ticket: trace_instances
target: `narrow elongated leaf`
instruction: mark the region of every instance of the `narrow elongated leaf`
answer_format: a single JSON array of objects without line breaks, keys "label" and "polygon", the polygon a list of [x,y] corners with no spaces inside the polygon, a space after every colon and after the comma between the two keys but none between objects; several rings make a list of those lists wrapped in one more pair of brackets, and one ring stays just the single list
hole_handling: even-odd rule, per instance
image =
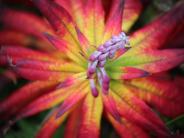
[{"label": "narrow elongated leaf", "polygon": [[[33,0],[33,1],[35,4],[47,18],[48,20],[55,29],[58,36],[62,37],[63,40],[67,42],[68,43],[65,43],[68,49],[69,49],[66,54],[70,56],[69,57],[80,65],[85,62],[83,58],[80,54],[80,52],[82,52],[77,36],[76,27],[77,27],[73,20],[71,16],[63,7],[52,1],[46,0]],[[51,41],[52,44],[53,42],[56,47],[59,47],[55,45],[56,39],[52,39],[54,38],[52,37],[53,38],[48,40]],[[82,62],[80,61],[81,59],[82,61]],[[70,54],[73,53],[75,54]],[[62,42],[61,44],[63,44]],[[53,40],[55,41],[52,41]],[[58,44],[58,41],[57,42]]]},{"label": "narrow elongated leaf", "polygon": [[24,78],[25,78],[29,80],[51,80],[49,81],[53,80],[52,81],[56,80],[58,81],[62,81],[68,77],[74,74],[72,73],[65,72],[49,71],[34,69],[15,67],[17,66],[13,67],[14,71],[19,75]]},{"label": "narrow elongated leaf", "polygon": [[[48,94],[46,94],[39,98],[35,100],[22,109],[17,115],[17,118],[21,118],[26,117],[33,115],[42,111],[50,108],[55,106],[65,100],[70,94],[74,92],[75,93],[80,92],[83,87],[82,88],[83,84],[81,87],[79,87],[79,85],[74,85],[73,87],[69,87],[65,89],[60,89],[53,91]],[[80,88],[78,89],[79,90],[75,90],[77,86],[78,87]]]},{"label": "narrow elongated leaf", "polygon": [[113,73],[113,71],[109,72],[109,74],[110,78],[115,79],[119,79],[117,80],[122,79],[129,79],[140,78],[145,77],[149,75],[149,73],[143,70],[137,68],[127,67],[123,67],[122,66],[121,71],[118,67],[117,70],[115,68]]},{"label": "narrow elongated leaf", "polygon": [[75,92],[68,97],[62,104],[59,108],[59,110],[56,116],[56,119],[63,115],[63,114],[74,106],[82,100],[86,95],[89,90],[89,88],[87,87],[82,87],[83,89],[78,90],[80,91]]},{"label": "narrow elongated leaf", "polygon": [[[42,52],[26,48],[24,48],[20,46],[2,46],[0,50],[0,56],[5,57],[6,57],[6,63],[7,63],[9,59],[15,60],[15,58],[30,59],[38,60],[47,61],[51,61],[55,62],[56,60],[53,56],[44,52]],[[0,59],[1,61],[1,57]]]},{"label": "narrow elongated leaf", "polygon": [[48,20],[57,32],[58,35],[61,35],[64,40],[69,40],[67,41],[71,44],[72,48],[74,48],[78,50],[80,50],[80,48],[79,44],[77,40],[77,34],[76,36],[75,26],[76,26],[72,19],[71,15],[61,6],[56,3],[52,1],[46,0],[33,0],[33,1],[35,4],[47,18]]},{"label": "narrow elongated leaf", "polygon": [[167,129],[163,122],[162,121],[151,108],[147,105],[146,104],[146,103],[134,95],[134,93],[132,93],[130,88],[126,87],[126,85],[121,85],[123,84],[116,82],[118,81],[113,81],[111,85],[114,92],[116,92],[122,99],[124,101],[134,110],[138,113],[145,118],[146,118],[151,122],[157,125],[157,127],[160,127],[160,129],[167,131]]},{"label": "narrow elongated leaf", "polygon": [[99,137],[100,129],[100,122],[102,114],[103,107],[102,106],[102,101],[101,97],[94,98],[91,94],[90,92],[85,98],[83,103],[82,105],[81,118],[81,122],[79,128],[78,136],[76,137],[84,138],[88,137],[89,138],[97,138]]},{"label": "narrow elongated leaf", "polygon": [[[154,107],[155,108],[160,112],[165,115],[170,117],[174,117],[180,114],[184,113],[183,108],[183,102],[178,102],[173,100],[173,101],[163,98],[160,98],[162,97],[148,92],[146,92],[142,90],[141,91],[137,90],[137,92],[135,89],[135,91],[137,94],[137,96]],[[145,93],[143,94],[140,93]]]},{"label": "narrow elongated leaf", "polygon": [[151,77],[151,76],[146,79],[137,79],[130,81],[130,84],[134,87],[128,89],[135,89],[131,92],[133,92],[142,99],[144,100],[153,106],[160,112],[166,115],[171,117],[175,117],[183,113],[184,113],[183,107],[184,105],[183,101],[184,95],[182,92],[183,92],[183,85],[182,87],[183,82],[178,80],[180,80],[180,78],[178,77],[174,78],[174,79],[170,77],[164,77],[164,75],[160,74],[158,75],[161,77],[154,76],[156,77]]},{"label": "narrow elongated leaf", "polygon": [[71,112],[71,113],[68,118],[66,126],[64,133],[64,138],[73,138],[77,137],[78,133],[80,128],[79,129],[80,125],[82,116],[81,115],[82,110],[81,105],[81,104],[83,101]]},{"label": "narrow elongated leaf", "polygon": [[132,134],[129,130],[129,129],[126,128],[124,124],[125,123],[120,123],[116,120],[115,120],[113,116],[108,113],[107,112],[107,117],[108,119],[115,129],[120,137],[123,138],[124,137],[129,138],[133,138]]},{"label": "narrow elongated leaf", "polygon": [[108,40],[111,36],[119,34],[122,30],[122,20],[123,14],[124,4],[124,0],[113,0],[112,3],[110,11],[108,16],[107,19],[105,27],[104,41]]},{"label": "narrow elongated leaf", "polygon": [[76,29],[76,30],[79,42],[83,53],[86,58],[88,58],[90,52],[92,48],[90,45],[90,44],[88,40],[81,31],[77,28]]},{"label": "narrow elongated leaf", "polygon": [[2,30],[4,31],[0,31],[0,44],[3,45],[9,45],[26,46],[33,46],[41,50],[49,52],[53,51],[54,49],[49,43],[43,40],[24,33],[18,31],[8,30]]},{"label": "narrow elongated leaf", "polygon": [[16,111],[36,98],[43,94],[48,92],[48,90],[55,86],[58,82],[54,81],[34,81],[36,82],[29,83],[21,88],[15,91],[8,97],[4,100],[0,102],[0,114],[6,114],[6,115],[15,113]]},{"label": "narrow elongated leaf", "polygon": [[[184,49],[180,49],[162,50],[156,50],[146,49],[142,49],[138,47],[136,47],[131,49],[116,60],[108,65],[108,66],[112,67],[117,66],[132,66],[146,71],[151,73],[155,73],[165,71],[174,67],[184,62]],[[121,68],[118,69],[121,70]]]},{"label": "narrow elongated leaf", "polygon": [[81,64],[81,61],[84,61],[83,57],[81,56],[78,50],[74,48],[74,49],[71,50],[71,45],[73,45],[64,40],[60,39],[55,36],[51,35],[47,33],[44,33],[45,37],[52,43],[54,47],[60,51],[60,52],[65,53],[66,57],[67,56],[72,60],[79,64]]},{"label": "narrow elongated leaf", "polygon": [[107,95],[103,95],[103,100],[104,106],[108,113],[109,112],[114,118],[114,119],[120,123],[121,123],[121,117],[117,109],[115,100],[114,100],[112,96],[109,95],[105,96]]},{"label": "narrow elongated leaf", "polygon": [[[0,12],[0,16],[1,16],[0,20],[4,23],[2,24],[13,29],[26,33],[31,34],[37,36],[41,38],[43,38],[42,36],[42,32],[46,32],[53,33],[52,29],[39,17],[38,17],[31,13],[23,12],[10,9],[1,9]],[[18,16],[18,21],[17,19]]]},{"label": "narrow elongated leaf", "polygon": [[57,61],[59,62],[51,62],[43,61],[31,60],[27,59],[29,60],[24,59],[26,60],[20,60],[14,63],[17,69],[18,68],[32,69],[44,71],[63,72],[71,72],[75,73],[85,71],[83,68],[78,65],[73,63],[67,62],[66,61],[64,62],[60,61],[62,62]]},{"label": "narrow elongated leaf", "polygon": [[178,33],[183,29],[184,19],[184,12],[183,5],[184,7],[184,2],[179,2],[174,8],[167,13],[161,16],[146,26],[145,26],[139,30],[132,34],[130,38],[131,46],[135,46],[145,48],[160,48],[164,46],[163,44],[166,44],[168,40],[170,40]]},{"label": "narrow elongated leaf", "polygon": [[133,137],[142,138],[149,138],[148,134],[142,129],[134,124],[132,123],[131,123],[125,119],[121,119],[123,120],[123,123],[121,124],[116,121],[110,114],[107,114],[107,116],[109,120],[112,124],[114,128],[115,128],[118,133],[120,137],[125,138],[123,137],[128,138],[135,138]]},{"label": "narrow elongated leaf", "polygon": [[[51,24],[57,31],[61,31],[61,33],[63,33],[67,30],[66,29],[63,25],[67,23],[65,22],[69,23],[70,20],[71,22],[71,20],[67,13],[62,8],[61,6],[60,9],[57,5],[57,8],[56,5],[52,2],[48,0],[33,0],[34,3],[41,11],[47,18]],[[59,9],[62,10],[64,11],[62,14],[60,10],[59,12]],[[63,19],[62,20],[60,15],[63,15]],[[58,12],[57,14],[55,13]],[[47,31],[42,31],[45,32]]]},{"label": "narrow elongated leaf", "polygon": [[104,30],[104,11],[103,9],[101,0],[90,0],[86,1],[86,2],[84,6],[86,8],[84,9],[85,13],[85,27],[84,32],[83,30],[85,36],[86,36],[89,41],[91,45],[93,45],[97,46],[102,43],[102,39]]},{"label": "narrow elongated leaf", "polygon": [[54,109],[56,110],[52,111],[50,115],[46,117],[46,119],[42,125],[40,129],[37,133],[36,138],[49,138],[53,137],[53,136],[56,131],[58,127],[59,129],[59,127],[63,122],[67,116],[68,114],[68,112],[67,112],[62,116],[56,120],[55,117],[58,111],[58,109]]},{"label": "narrow elongated leaf", "polygon": [[122,30],[126,32],[128,31],[137,19],[139,16],[142,10],[142,5],[140,0],[125,0],[123,15]]},{"label": "narrow elongated leaf", "polygon": [[148,131],[154,131],[154,133],[155,133],[159,136],[160,136],[164,137],[169,136],[168,131],[164,129],[162,129],[157,125],[153,123],[139,114],[137,111],[133,110],[131,106],[129,106],[126,102],[121,99],[116,94],[112,93],[114,100],[115,98],[117,108],[119,113],[120,113],[120,115],[131,122],[136,124],[138,126],[143,128]]},{"label": "narrow elongated leaf", "polygon": [[84,13],[84,2],[81,0],[66,0],[68,1],[64,0],[55,0],[56,4],[57,3],[66,9],[72,17],[76,24],[82,32],[83,30],[84,32],[85,27],[84,29],[84,22],[85,18]]}]

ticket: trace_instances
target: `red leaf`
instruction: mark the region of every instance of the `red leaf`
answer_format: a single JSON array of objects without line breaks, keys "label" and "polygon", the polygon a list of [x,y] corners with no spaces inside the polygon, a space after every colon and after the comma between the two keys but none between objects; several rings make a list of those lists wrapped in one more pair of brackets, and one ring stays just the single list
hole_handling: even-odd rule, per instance
[{"label": "red leaf", "polygon": [[167,130],[162,128],[156,124],[151,122],[150,120],[144,117],[137,112],[138,111],[133,110],[133,109],[126,101],[119,99],[118,95],[117,97],[114,93],[112,93],[113,95],[114,100],[115,98],[117,108],[119,113],[120,113],[121,117],[123,117],[129,121],[135,124],[140,127],[141,127],[148,131],[153,131],[160,136],[163,136],[164,137],[169,135]]},{"label": "red leaf", "polygon": [[114,117],[114,119],[120,123],[121,122],[121,118],[119,113],[116,107],[116,103],[114,99],[112,99],[114,98],[109,95],[103,95],[103,101],[105,108],[107,111],[108,112]]},{"label": "red leaf", "polygon": [[73,138],[77,137],[78,132],[79,132],[81,120],[82,116],[81,115],[82,109],[81,111],[82,107],[81,109],[81,104],[79,104],[79,106],[74,109],[69,116],[67,122],[66,127],[64,133],[64,138]]},{"label": "red leaf", "polygon": [[[38,17],[31,13],[23,12],[14,10],[6,9],[2,9],[1,11],[0,9],[1,14],[1,18],[0,19],[3,23],[6,26],[24,33],[31,34],[41,38],[43,38],[42,36],[42,32],[47,32],[52,33],[52,31],[50,27],[39,17]],[[17,18],[18,16],[18,20]]]},{"label": "red leaf", "polygon": [[45,82],[40,81],[37,81],[30,83],[13,92],[12,93],[12,94],[0,103],[0,114],[6,114],[6,117],[9,114],[13,114],[18,110],[36,98],[48,92],[48,90],[50,90],[58,83],[55,81],[51,81],[53,82],[47,81],[43,81]]},{"label": "red leaf", "polygon": [[103,108],[101,96],[96,98],[91,95],[91,93],[87,93],[89,94],[85,97],[83,104],[82,102],[81,121],[79,127],[79,129],[77,137],[82,138],[98,138],[100,134],[100,123],[102,115]]},{"label": "red leaf", "polygon": [[171,117],[175,117],[183,113],[184,113],[183,106],[184,106],[183,97],[184,99],[183,88],[182,83],[183,85],[183,83],[181,78],[177,77],[173,79],[173,78],[165,76],[161,74],[158,74],[159,77],[155,76],[151,76],[147,78],[143,79],[137,79],[130,81],[130,82],[133,87],[133,88],[130,89],[134,89],[133,92],[142,99],[144,100],[153,106],[160,112],[166,115]]},{"label": "red leaf", "polygon": [[84,12],[84,1],[82,0],[55,0],[56,4],[57,3],[67,10],[72,17],[72,18],[75,22],[77,26],[78,26],[81,31],[83,31],[85,29],[84,26],[84,19],[85,21]]},{"label": "red leaf", "polygon": [[84,90],[81,89],[77,92],[75,92],[68,97],[62,104],[59,108],[59,110],[56,116],[56,119],[63,115],[63,114],[74,106],[75,106],[77,102],[78,104],[80,100],[81,101],[86,95],[86,91],[87,93],[86,89],[87,88],[83,89]]},{"label": "red leaf", "polygon": [[129,122],[125,119],[121,119],[123,120],[123,123],[121,124],[114,119],[110,114],[107,114],[107,116],[109,120],[112,124],[114,128],[115,128],[118,133],[120,137],[131,138],[137,137],[138,138],[149,138],[148,134],[142,129],[138,126],[134,124]]},{"label": "red leaf", "polygon": [[[69,99],[67,98],[70,94],[80,92],[82,88],[81,87],[78,83],[77,85],[74,85],[70,87],[63,89],[61,88],[53,91],[40,97],[29,104],[25,107],[21,109],[19,113],[17,114],[17,118],[21,118],[30,116],[38,113],[42,111],[50,108],[55,106],[60,103],[66,99]],[[77,90],[75,90],[75,87],[79,87],[79,89]]]},{"label": "red leaf", "polygon": [[40,129],[37,133],[37,134],[35,138],[49,138],[53,137],[54,133],[58,130],[56,129],[59,128],[59,127],[63,122],[67,116],[68,114],[68,112],[63,115],[63,116],[56,120],[55,117],[58,111],[58,109],[56,109],[50,113],[45,119]]},{"label": "red leaf", "polygon": [[123,15],[122,30],[128,32],[131,27],[137,19],[141,13],[142,9],[142,4],[140,0],[125,0]]},{"label": "red leaf", "polygon": [[167,13],[162,16],[161,16],[146,26],[145,26],[139,30],[134,33],[133,34],[130,38],[131,45],[134,46],[145,48],[160,48],[164,46],[164,44],[166,44],[168,40],[170,40],[183,29],[184,29],[183,25],[184,23],[184,10],[183,5],[184,7],[184,2],[179,2],[174,8]]},{"label": "red leaf", "polygon": [[124,6],[124,0],[113,0],[112,2],[110,11],[108,16],[107,17],[106,25],[105,26],[105,30],[104,39],[106,40],[110,38],[111,36],[119,34],[121,32],[122,28],[121,29],[122,23],[123,12]]},{"label": "red leaf", "polygon": [[54,50],[52,46],[47,42],[41,39],[34,37],[30,35],[27,35],[23,33],[18,31],[8,30],[2,30],[4,31],[0,31],[0,44],[3,45],[8,45],[25,46],[33,46],[39,49],[44,51],[51,52]]}]

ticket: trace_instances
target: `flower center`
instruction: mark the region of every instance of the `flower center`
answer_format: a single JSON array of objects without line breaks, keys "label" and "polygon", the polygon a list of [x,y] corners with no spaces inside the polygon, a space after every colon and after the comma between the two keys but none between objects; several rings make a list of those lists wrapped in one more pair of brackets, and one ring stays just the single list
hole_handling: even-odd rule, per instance
[{"label": "flower center", "polygon": [[125,49],[125,46],[130,44],[129,43],[128,38],[123,31],[120,34],[116,36],[112,36],[112,38],[104,43],[105,44],[100,45],[97,50],[93,52],[89,58],[87,74],[87,78],[89,79],[90,83],[91,91],[94,97],[96,97],[98,96],[98,92],[95,81],[94,77],[95,75],[96,74],[98,82],[101,87],[102,91],[104,94],[108,94],[110,79],[107,74],[105,70],[104,66],[108,58],[111,59],[113,58],[117,50],[121,49]]}]

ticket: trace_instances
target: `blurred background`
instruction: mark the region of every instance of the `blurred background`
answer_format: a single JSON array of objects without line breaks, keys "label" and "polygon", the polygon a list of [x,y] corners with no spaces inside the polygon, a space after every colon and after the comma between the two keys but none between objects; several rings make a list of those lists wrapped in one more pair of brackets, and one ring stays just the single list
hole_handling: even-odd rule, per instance
[{"label": "blurred background", "polygon": [[[134,31],[144,25],[148,23],[155,18],[160,15],[169,10],[174,6],[176,2],[181,1],[179,0],[142,0],[144,7],[143,11],[141,15],[137,21],[133,26],[130,31],[130,32]],[[24,119],[18,122],[10,128],[10,129],[6,135],[5,138],[33,138],[43,120],[49,111],[46,111],[39,114],[29,118]],[[27,81],[23,79],[15,79],[16,77],[10,72],[6,71],[6,73],[3,68],[0,68],[0,100],[7,96],[8,95],[14,90],[20,87],[26,83]],[[1,0],[0,3],[0,7],[9,7],[15,9],[20,9],[29,11],[38,14],[40,14],[38,10],[32,5],[31,1],[21,0]],[[172,131],[174,133],[180,134],[184,133],[184,115],[173,120],[165,117],[163,117],[163,119],[166,123],[166,124]],[[101,126],[101,137],[104,138],[114,138],[118,137],[113,128],[106,120],[102,120]],[[170,71],[171,73],[175,74],[184,75],[184,65],[182,65]],[[62,138],[65,122],[58,130],[54,137],[55,138]],[[0,120],[0,127],[4,125],[6,123],[2,120]],[[2,30],[2,26],[0,23],[0,27]],[[2,137],[4,136],[0,136],[0,138]]]}]

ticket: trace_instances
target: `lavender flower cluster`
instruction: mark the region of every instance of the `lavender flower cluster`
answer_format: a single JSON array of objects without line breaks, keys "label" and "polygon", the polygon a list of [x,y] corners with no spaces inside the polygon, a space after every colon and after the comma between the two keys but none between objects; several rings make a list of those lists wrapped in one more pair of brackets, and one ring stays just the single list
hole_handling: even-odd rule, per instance
[{"label": "lavender flower cluster", "polygon": [[116,36],[112,36],[112,38],[104,43],[104,44],[99,46],[97,50],[93,52],[89,58],[87,74],[87,78],[89,79],[90,83],[91,90],[94,97],[97,97],[98,95],[98,91],[95,84],[95,73],[97,73],[97,75],[98,81],[102,89],[102,91],[104,94],[108,94],[110,79],[107,74],[105,70],[104,66],[108,58],[111,59],[113,58],[117,50],[121,49],[125,49],[125,46],[129,46],[129,42],[128,38],[124,32],[121,32],[120,34]]}]

